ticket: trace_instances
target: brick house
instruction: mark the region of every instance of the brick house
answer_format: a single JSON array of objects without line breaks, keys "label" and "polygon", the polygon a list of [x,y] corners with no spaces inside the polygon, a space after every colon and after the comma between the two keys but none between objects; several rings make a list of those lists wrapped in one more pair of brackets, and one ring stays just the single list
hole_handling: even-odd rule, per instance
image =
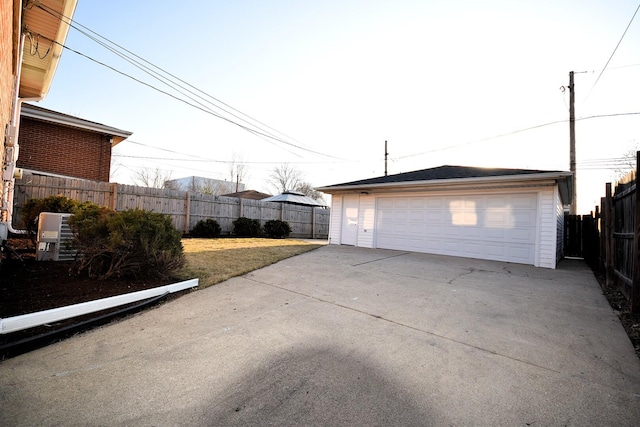
[{"label": "brick house", "polygon": [[[69,29],[68,22],[61,20],[62,15],[72,20],[78,0],[40,0],[36,2],[28,2],[24,0],[0,0],[0,160],[1,164],[0,189],[0,245],[6,240],[9,232],[18,232],[11,228],[11,218],[13,211],[13,190],[15,183],[17,160],[20,153],[18,139],[21,106],[24,101],[41,101],[48,92],[57,68]],[[33,40],[50,40],[49,44],[40,45]],[[46,45],[45,52],[40,51]]]},{"label": "brick house", "polygon": [[112,147],[121,142],[131,135],[130,132],[54,111],[30,104],[22,104],[19,136],[20,154],[17,164],[19,168],[35,171],[78,178],[108,182],[110,173]]}]

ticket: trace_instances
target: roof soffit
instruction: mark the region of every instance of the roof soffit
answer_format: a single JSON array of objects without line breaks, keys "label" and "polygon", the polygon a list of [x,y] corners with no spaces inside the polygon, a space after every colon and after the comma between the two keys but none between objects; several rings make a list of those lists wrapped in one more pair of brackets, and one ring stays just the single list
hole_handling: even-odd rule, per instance
[{"label": "roof soffit", "polygon": [[25,2],[26,6],[23,10],[22,31],[25,36],[19,94],[20,98],[43,98],[48,92],[59,61],[69,29],[69,25],[61,20],[60,14],[72,19],[78,0],[39,0],[38,5],[34,2]]}]

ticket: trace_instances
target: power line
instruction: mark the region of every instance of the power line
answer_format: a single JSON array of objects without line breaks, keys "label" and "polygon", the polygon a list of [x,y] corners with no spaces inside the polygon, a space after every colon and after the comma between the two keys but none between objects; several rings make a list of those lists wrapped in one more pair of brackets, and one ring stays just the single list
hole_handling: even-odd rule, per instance
[{"label": "power line", "polygon": [[[233,107],[187,82],[129,50],[115,42],[105,37],[76,21],[45,5],[38,5],[36,6],[55,17],[64,18],[69,26],[110,51],[138,68],[148,70],[147,73],[153,76],[155,74],[154,78],[159,79],[169,80],[158,73],[125,55],[113,48],[108,44],[115,46],[163,73],[181,82],[210,98],[254,121],[271,129],[290,139],[292,138]],[[99,40],[78,28],[73,23],[101,39],[106,41],[106,43]],[[248,121],[237,116],[210,102],[214,106],[248,123]],[[189,92],[195,95],[191,90]]]},{"label": "power line", "polygon": [[640,3],[634,13],[625,30],[605,65],[598,76],[596,80],[589,91],[586,99],[588,98],[592,91],[599,81],[602,75],[606,69],[616,52],[627,32],[640,8]]},{"label": "power line", "polygon": [[[54,40],[47,39],[74,53],[92,61],[132,80],[147,87],[172,98],[194,108],[235,125],[257,136],[261,136],[267,138],[272,141],[264,140],[273,144],[273,141],[282,143],[306,152],[338,160],[347,160],[338,157],[323,153],[297,145],[261,131],[251,128],[214,112],[208,109],[185,100],[175,95],[154,86],[96,59],[62,44]],[[292,154],[297,155],[297,154],[287,150]],[[41,37],[46,38],[45,36],[40,35]]]},{"label": "power line", "polygon": [[[407,158],[420,156],[426,154],[462,147],[508,136],[557,124],[562,123],[567,123],[570,119],[563,119],[550,122],[525,128],[506,133],[501,134],[485,138],[454,145],[448,146],[413,154],[398,157],[392,160],[398,160]],[[624,113],[616,113],[595,115],[577,118],[574,120],[581,121],[598,118],[617,117],[621,116],[640,115],[640,112],[628,112]]]},{"label": "power line", "polygon": [[[161,157],[145,156],[128,155],[118,154],[113,154],[112,157],[121,158],[128,158],[152,160],[159,160],[181,162],[188,162],[211,163],[220,163],[229,165],[235,163],[232,161],[228,161],[208,159],[181,159]],[[282,164],[282,161],[244,161],[240,164],[258,164],[275,165]],[[305,161],[301,162],[285,162],[288,164],[333,164],[336,162],[320,162]]]},{"label": "power line", "polygon": [[[243,118],[207,100],[201,96],[144,65],[76,27],[74,23],[102,39],[148,64],[152,67],[205,95],[209,98],[214,100],[237,112],[243,116],[272,130],[287,138],[293,139],[281,132],[236,109],[207,93],[190,84],[112,41],[102,36],[81,24],[45,5],[37,4],[35,6],[47,13],[63,21],[82,34],[154,78],[193,101],[196,105],[119,70],[78,51],[63,45],[51,39],[47,39],[79,55],[161,93],[237,126],[273,144],[273,141],[282,143],[300,150],[322,156],[340,160],[345,160],[334,156],[319,152],[300,145],[305,145],[294,139],[298,144],[292,143],[265,130]],[[216,113],[192,97],[186,94],[183,90],[188,92],[241,121],[245,122],[248,126],[242,124]]]}]

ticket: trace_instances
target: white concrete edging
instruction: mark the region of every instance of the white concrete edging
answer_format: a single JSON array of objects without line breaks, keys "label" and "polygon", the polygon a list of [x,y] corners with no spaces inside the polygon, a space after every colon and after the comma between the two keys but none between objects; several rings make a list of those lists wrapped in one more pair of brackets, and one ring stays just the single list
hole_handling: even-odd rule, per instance
[{"label": "white concrete edging", "polygon": [[5,334],[66,319],[99,311],[162,295],[166,293],[172,293],[196,287],[198,286],[198,279],[191,279],[186,281],[136,292],[129,293],[101,299],[27,314],[12,317],[4,319],[0,319],[0,334]]}]

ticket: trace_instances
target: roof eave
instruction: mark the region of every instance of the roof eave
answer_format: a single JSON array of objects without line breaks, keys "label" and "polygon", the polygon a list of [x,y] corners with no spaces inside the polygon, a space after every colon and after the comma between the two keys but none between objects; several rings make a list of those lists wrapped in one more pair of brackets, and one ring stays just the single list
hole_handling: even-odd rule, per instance
[{"label": "roof eave", "polygon": [[[25,9],[23,16],[23,32],[31,34],[32,40],[23,46],[23,58],[19,92],[21,98],[43,99],[49,90],[59,62],[70,27],[67,23],[34,6],[30,9]],[[69,19],[73,17],[77,4],[77,0],[62,0],[62,5],[59,1],[41,0],[40,2],[43,6],[51,8]],[[34,39],[45,44],[50,43],[47,53],[41,57],[38,53],[32,54]],[[61,6],[59,11],[57,5]]]},{"label": "roof eave", "polygon": [[[572,175],[571,172],[554,172],[539,173],[482,177],[442,179],[414,181],[392,182],[387,183],[371,184],[342,185],[319,187],[315,190],[331,194],[343,192],[363,191],[386,190],[423,187],[426,189],[448,186],[458,187],[477,184],[497,184],[509,182],[532,182],[553,180],[559,183],[564,181],[567,188],[569,179]],[[568,187],[565,192],[570,195]]]},{"label": "roof eave", "polygon": [[109,135],[113,137],[112,145],[114,146],[131,136],[132,132],[127,131],[78,118],[66,115],[56,114],[55,112],[45,111],[39,109],[29,108],[29,104],[23,104],[21,111],[21,116],[37,120],[40,120],[90,131]]}]

